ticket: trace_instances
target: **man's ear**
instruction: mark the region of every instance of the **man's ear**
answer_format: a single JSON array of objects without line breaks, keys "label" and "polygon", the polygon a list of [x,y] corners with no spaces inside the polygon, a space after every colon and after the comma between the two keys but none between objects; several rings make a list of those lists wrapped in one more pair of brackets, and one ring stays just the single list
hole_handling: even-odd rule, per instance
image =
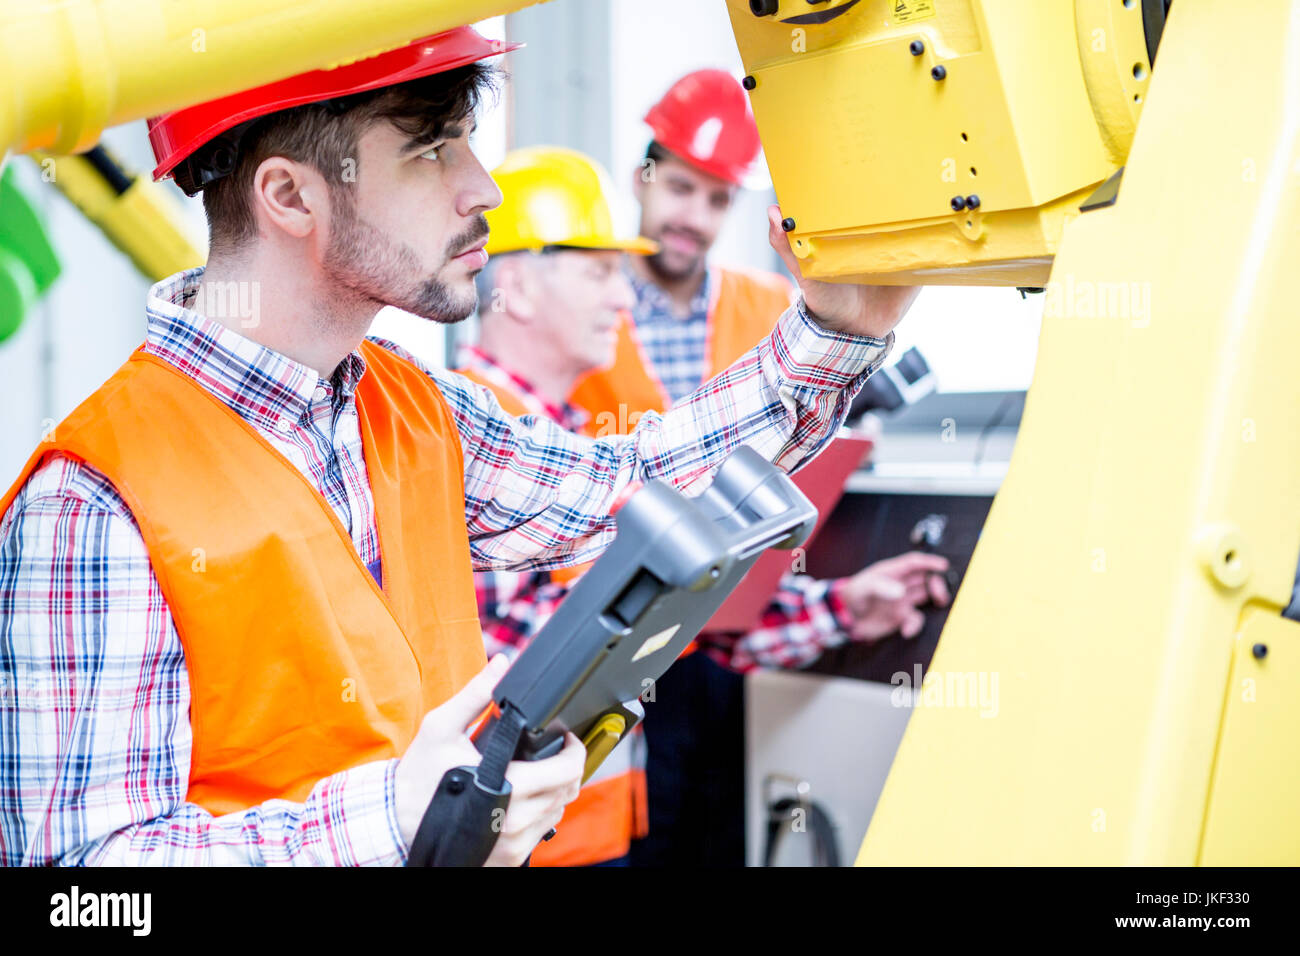
[{"label": "man's ear", "polygon": [[526,253],[512,254],[502,259],[497,268],[496,277],[496,287],[504,298],[505,313],[523,324],[532,324],[536,318],[537,310],[534,304],[534,298],[537,293],[537,277],[531,263],[525,260],[531,255]]},{"label": "man's ear", "polygon": [[633,194],[639,205],[643,200],[643,195],[646,181],[644,177],[647,169],[646,163],[654,160],[643,159],[641,163],[634,169],[632,179],[632,188]]},{"label": "man's ear", "polygon": [[260,227],[279,230],[295,238],[304,238],[314,230],[321,228],[328,220],[328,207],[324,204],[327,192],[323,178],[308,166],[282,156],[272,156],[263,161],[253,175],[253,203]]}]

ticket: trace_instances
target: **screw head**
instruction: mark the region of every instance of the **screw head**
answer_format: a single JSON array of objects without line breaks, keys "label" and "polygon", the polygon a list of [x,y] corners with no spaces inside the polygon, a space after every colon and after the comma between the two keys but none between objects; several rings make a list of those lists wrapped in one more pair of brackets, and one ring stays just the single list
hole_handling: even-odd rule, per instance
[{"label": "screw head", "polygon": [[1268,651],[1267,646],[1262,643],[1255,643],[1252,648],[1252,654],[1257,659],[1262,659],[1267,655]]},{"label": "screw head", "polygon": [[954,211],[960,211],[966,208],[966,201],[965,197],[959,195],[953,197],[950,201],[951,206]]},{"label": "screw head", "polygon": [[462,793],[465,788],[465,784],[463,780],[458,777],[448,780],[448,790],[451,794],[456,795]]},{"label": "screw head", "polygon": [[967,208],[974,209],[979,207],[981,203],[980,197],[976,194],[972,194],[966,197],[965,201]]},{"label": "screw head", "polygon": [[751,75],[746,75],[742,80],[742,85],[745,90],[752,91],[757,86],[756,79]]},{"label": "screw head", "polygon": [[932,67],[931,74],[932,78],[938,81],[943,80],[947,74],[946,67],[941,64]]},{"label": "screw head", "polygon": [[925,51],[925,44],[920,40],[913,40],[909,45],[909,52],[914,56],[919,56]]},{"label": "screw head", "polygon": [[215,171],[224,174],[228,174],[233,171],[236,164],[236,157],[234,151],[224,146],[220,146],[213,151],[210,161]]},{"label": "screw head", "polygon": [[796,226],[795,219],[786,216],[781,222],[781,227],[786,233],[794,230]]}]

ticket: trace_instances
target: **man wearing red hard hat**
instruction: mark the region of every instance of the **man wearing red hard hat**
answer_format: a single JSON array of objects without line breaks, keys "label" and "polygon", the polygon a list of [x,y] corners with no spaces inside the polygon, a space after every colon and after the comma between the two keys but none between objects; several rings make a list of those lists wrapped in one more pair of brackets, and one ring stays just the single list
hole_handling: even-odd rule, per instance
[{"label": "man wearing red hard hat", "polygon": [[[484,663],[471,571],[564,567],[596,557],[615,531],[609,509],[631,482],[658,478],[696,489],[737,446],[747,443],[789,470],[817,452],[842,419],[860,384],[882,361],[912,292],[803,282],[804,299],[722,377],[664,416],[648,416],[630,437],[585,441],[544,422],[507,415],[489,390],[447,371],[427,368],[395,345],[365,335],[377,310],[388,304],[445,324],[463,319],[475,308],[474,275],[485,266],[486,217],[502,196],[469,147],[476,107],[493,75],[480,61],[504,50],[466,27],[155,119],[150,126],[160,177],[171,174],[187,192],[202,192],[212,241],[208,266],[174,275],[149,290],[145,343],[40,445],[0,503],[0,667],[18,690],[0,711],[0,863],[266,863],[389,864],[404,862],[434,791],[449,769],[479,761],[465,730],[486,707],[503,662]],[[511,798],[489,863],[520,864],[577,794],[585,754],[572,736],[558,756],[510,767]],[[768,235],[790,255],[775,218]]]},{"label": "man wearing red hard hat", "polygon": [[[635,292],[635,305],[620,329],[616,362],[583,378],[571,400],[590,414],[597,436],[634,424],[647,411],[665,411],[767,336],[792,299],[791,284],[779,274],[715,265],[707,257],[761,150],[757,127],[742,85],[726,70],[702,69],[680,78],[644,116],[653,136],[633,185],[641,209],[640,234],[660,243],[655,255],[625,257],[625,266]],[[763,652],[744,659],[725,651],[726,644],[683,658],[662,680],[645,716],[649,821],[648,836],[633,845],[631,860],[638,865],[739,865],[743,860],[743,718],[738,676],[727,671],[760,665],[807,666],[824,651],[851,639],[873,641],[900,631],[906,637],[920,632],[924,618],[916,604],[948,602],[947,590],[936,572],[948,566],[943,557],[913,552],[880,561],[851,576],[831,581],[787,573],[760,617],[764,626],[745,643]],[[785,244],[776,244],[792,274],[799,275]]]}]

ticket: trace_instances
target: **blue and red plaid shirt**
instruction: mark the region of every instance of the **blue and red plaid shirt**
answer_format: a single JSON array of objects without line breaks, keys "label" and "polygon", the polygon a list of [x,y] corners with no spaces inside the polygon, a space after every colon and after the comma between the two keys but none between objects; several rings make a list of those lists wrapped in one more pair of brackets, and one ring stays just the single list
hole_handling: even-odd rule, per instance
[{"label": "blue and red plaid shirt", "polygon": [[657,378],[671,402],[676,402],[698,388],[706,376],[709,363],[708,317],[711,276],[709,269],[705,271],[700,287],[692,297],[685,313],[680,313],[671,297],[656,283],[641,278],[625,265],[624,271],[634,291],[635,303],[632,312],[639,342],[652,367],[648,370]]},{"label": "blue and red plaid shirt", "polygon": [[[396,822],[393,780],[397,759],[367,763],[323,778],[302,803],[276,800],[217,818],[186,799],[190,762],[189,682],[182,645],[134,518],[111,484],[94,467],[52,455],[29,477],[0,522],[0,864],[400,864],[407,852]],[[488,389],[443,370],[427,370],[449,403],[463,444],[466,525],[474,568],[525,570],[565,566],[595,558],[608,544],[615,528],[608,507],[630,482],[659,478],[696,492],[733,449],[746,443],[788,471],[817,452],[834,433],[864,379],[881,364],[892,342],[826,332],[794,306],[783,315],[772,335],[697,394],[665,415],[645,415],[632,436],[592,441],[575,437],[549,420],[506,415]],[[339,516],[364,563],[379,558],[373,503],[366,473],[354,396],[366,364],[355,350],[327,377],[191,311],[203,269],[179,273],[153,286],[148,297],[146,350],[172,364],[223,401],[301,471]]]}]

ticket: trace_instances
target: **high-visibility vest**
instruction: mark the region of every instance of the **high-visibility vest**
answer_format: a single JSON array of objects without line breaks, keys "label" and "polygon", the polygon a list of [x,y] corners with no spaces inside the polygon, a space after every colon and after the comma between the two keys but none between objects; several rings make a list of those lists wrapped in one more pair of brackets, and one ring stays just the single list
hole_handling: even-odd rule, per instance
[{"label": "high-visibility vest", "polygon": [[300,472],[232,409],[173,365],[139,350],[35,450],[0,505],[2,515],[35,468],[54,451],[84,462],[104,474],[127,504],[140,531],[182,644],[190,687],[193,740],[187,800],[221,815],[277,798],[301,802],[320,779],[360,764],[402,755],[427,711],[446,701],[485,665],[464,515],[464,469],[459,436],[449,406],[431,379],[412,364],[367,341],[360,348],[368,366],[355,395],[382,556],[381,591],[328,503]]},{"label": "high-visibility vest", "polygon": [[[578,798],[567,806],[556,834],[551,840],[539,844],[530,856],[530,866],[582,866],[618,858],[628,853],[632,838],[646,835],[648,827],[644,740],[638,727],[616,747],[581,788]],[[520,396],[503,382],[493,381],[469,369],[457,369],[458,373],[492,391],[505,411],[516,416],[530,413]],[[590,563],[574,568],[550,570],[552,580],[568,584],[589,567]]]},{"label": "high-visibility vest", "polygon": [[[791,305],[791,285],[777,274],[749,270],[715,268],[710,271],[710,298],[707,316],[707,361],[706,381],[726,369],[771,332],[778,318]],[[629,433],[644,411],[665,411],[673,404],[639,342],[634,319],[625,315],[619,327],[615,361],[612,365],[582,377],[568,400],[590,413],[586,431],[593,436]]]}]

